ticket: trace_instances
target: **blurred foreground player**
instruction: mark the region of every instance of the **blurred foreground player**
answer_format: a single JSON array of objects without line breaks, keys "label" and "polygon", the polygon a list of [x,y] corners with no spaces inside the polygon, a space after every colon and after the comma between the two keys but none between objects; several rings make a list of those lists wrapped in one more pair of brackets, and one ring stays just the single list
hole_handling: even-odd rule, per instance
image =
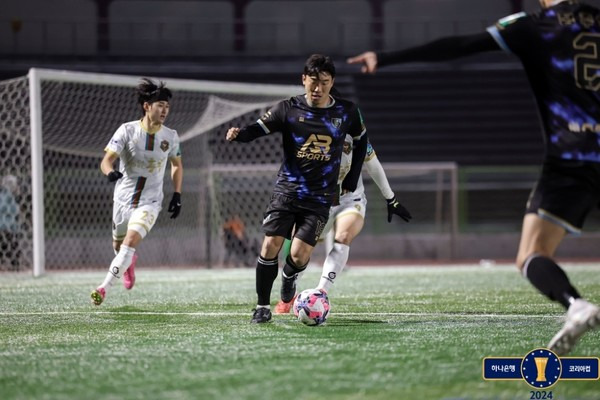
[{"label": "blurred foreground player", "polygon": [[424,45],[399,51],[384,53],[367,52],[348,59],[351,64],[360,63],[364,73],[374,73],[378,67],[392,64],[419,61],[441,61],[486,51],[503,50],[518,56],[523,64],[535,96],[545,135],[546,152],[541,175],[529,198],[527,205],[516,262],[525,277],[541,292],[567,309],[565,324],[547,346],[558,355],[568,354],[585,332],[600,325],[600,309],[582,298],[559,265],[552,259],[565,234],[580,234],[585,218],[600,201],[600,64],[600,11],[592,6],[575,1],[541,0],[542,10],[534,14],[519,13],[502,19],[481,34],[443,38]]},{"label": "blurred foreground player", "polygon": [[[169,102],[173,94],[162,82],[158,85],[148,79],[143,79],[138,88],[138,101],[144,113],[143,119],[124,123],[116,131],[105,149],[105,155],[101,163],[101,172],[107,176],[109,182],[115,182],[113,213],[113,247],[116,255],[103,282],[91,294],[92,303],[99,306],[105,299],[107,290],[113,285],[113,281],[123,276],[125,289],[131,289],[135,281],[134,271],[136,259],[135,249],[152,228],[162,207],[163,193],[163,183],[167,160],[170,161],[174,192],[167,211],[172,213],[171,218],[177,218],[181,209],[181,194],[183,175],[179,138],[176,131],[163,125],[169,111]],[[120,171],[114,169],[113,164],[120,157]]]}]

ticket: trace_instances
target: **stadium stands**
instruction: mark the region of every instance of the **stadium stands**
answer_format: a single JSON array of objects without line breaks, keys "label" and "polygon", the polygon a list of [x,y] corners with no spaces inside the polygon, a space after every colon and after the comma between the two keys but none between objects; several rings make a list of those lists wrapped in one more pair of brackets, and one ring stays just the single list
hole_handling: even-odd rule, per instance
[{"label": "stadium stands", "polygon": [[226,2],[154,1],[149,7],[147,2],[131,0],[121,0],[110,3],[109,16],[110,55],[123,56],[144,56],[148,57],[181,56],[199,56],[209,54],[215,56],[232,53],[234,38],[232,3]]},{"label": "stadium stands", "polygon": [[63,55],[90,55],[96,53],[97,33],[97,15],[95,2],[91,0],[61,0],[47,1],[25,0],[3,0],[0,21],[0,56],[13,55],[35,55],[40,56]]}]

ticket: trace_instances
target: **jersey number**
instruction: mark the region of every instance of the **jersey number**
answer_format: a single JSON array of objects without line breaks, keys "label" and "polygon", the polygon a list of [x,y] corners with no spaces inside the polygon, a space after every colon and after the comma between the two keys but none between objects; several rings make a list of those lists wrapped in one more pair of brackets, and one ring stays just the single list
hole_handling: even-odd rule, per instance
[{"label": "jersey number", "polygon": [[596,33],[581,33],[573,40],[573,46],[577,53],[574,58],[575,80],[578,87],[588,90],[597,91],[600,89],[600,34]]}]

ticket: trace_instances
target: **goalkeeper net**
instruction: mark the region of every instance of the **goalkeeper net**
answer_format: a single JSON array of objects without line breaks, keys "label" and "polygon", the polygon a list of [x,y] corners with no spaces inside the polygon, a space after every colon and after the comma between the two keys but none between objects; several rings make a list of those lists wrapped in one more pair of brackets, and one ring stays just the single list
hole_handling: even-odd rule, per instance
[{"label": "goalkeeper net", "polygon": [[[116,75],[44,70],[31,70],[29,76],[0,83],[1,108],[0,131],[3,146],[0,158],[1,174],[17,176],[19,183],[19,232],[20,266],[33,269],[36,275],[48,270],[106,267],[114,256],[111,243],[112,194],[114,188],[98,170],[105,145],[121,123],[142,117],[135,90],[140,78]],[[263,164],[281,162],[281,137],[277,135],[242,146],[224,141],[225,130],[230,126],[241,126],[254,121],[274,103],[284,98],[301,93],[301,86],[261,85],[167,79],[162,79],[174,93],[166,125],[178,131],[182,144],[184,171],[183,209],[178,219],[172,221],[164,211],[152,231],[138,249],[144,266],[177,265],[210,265],[215,261],[213,248],[218,248],[224,239],[223,223],[235,215],[243,219],[248,229],[247,236],[262,217],[276,170],[268,170],[227,179],[211,174],[212,167],[225,163]],[[165,199],[169,199],[172,188],[168,172],[165,176]],[[255,182],[261,178],[265,180],[260,185]]]},{"label": "goalkeeper net", "polygon": [[[114,187],[99,170],[104,148],[119,124],[142,117],[135,90],[140,78],[129,76],[32,69],[27,77],[0,82],[0,169],[2,177],[13,176],[18,183],[12,192],[17,208],[16,250],[4,245],[1,270],[11,268],[5,258],[17,258],[21,269],[32,269],[35,276],[47,270],[106,268],[114,256],[111,240],[112,198]],[[174,94],[166,125],[178,131],[182,144],[184,179],[181,215],[174,221],[164,209],[150,233],[138,248],[141,266],[254,266],[262,238],[261,223],[282,157],[281,135],[271,135],[249,143],[227,143],[224,138],[228,126],[243,126],[255,121],[271,106],[280,100],[302,92],[302,86],[273,85],[199,81],[162,78]],[[402,192],[402,199],[416,197],[423,210],[410,210],[421,214],[420,223],[403,226],[402,233],[410,236],[431,232],[453,237],[456,229],[455,176],[455,167],[400,164],[385,167],[393,187]],[[385,220],[385,204],[364,173],[370,201],[368,222],[361,236],[398,234]],[[171,198],[172,186],[167,170],[164,187],[166,203]]]}]

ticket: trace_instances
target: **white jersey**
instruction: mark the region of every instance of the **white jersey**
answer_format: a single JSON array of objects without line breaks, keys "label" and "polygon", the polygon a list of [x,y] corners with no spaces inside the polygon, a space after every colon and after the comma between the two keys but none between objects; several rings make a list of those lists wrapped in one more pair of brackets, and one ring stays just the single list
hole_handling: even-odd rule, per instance
[{"label": "white jersey", "polygon": [[[346,134],[340,165],[340,170],[338,180],[338,185],[342,185],[341,184],[350,170],[352,161],[352,150],[353,146],[352,137]],[[364,185],[363,183],[362,172],[358,180],[356,189],[353,193],[357,195],[361,195],[364,194]],[[365,158],[365,162],[367,162],[376,156],[373,148],[369,142],[367,145],[367,152]]]},{"label": "white jersey", "polygon": [[105,150],[118,154],[120,158],[120,172],[124,175],[116,184],[113,198],[115,202],[133,207],[149,204],[156,204],[161,205],[163,198],[163,183],[167,160],[171,158],[181,157],[180,142],[176,131],[163,125],[156,133],[150,134],[142,126],[141,120],[123,123],[114,134]]},{"label": "white jersey", "polygon": [[[376,154],[370,142],[368,142],[364,163],[369,173],[380,189],[384,198],[391,199],[394,195],[393,191],[389,188],[389,184],[380,164],[377,160],[372,163],[369,162],[376,159]],[[353,144],[351,136],[346,135],[340,165],[340,170],[338,178],[338,185],[340,185],[350,170],[352,161],[352,150]],[[362,172],[358,180],[356,190],[352,193],[361,197],[364,193],[364,188]]]}]

